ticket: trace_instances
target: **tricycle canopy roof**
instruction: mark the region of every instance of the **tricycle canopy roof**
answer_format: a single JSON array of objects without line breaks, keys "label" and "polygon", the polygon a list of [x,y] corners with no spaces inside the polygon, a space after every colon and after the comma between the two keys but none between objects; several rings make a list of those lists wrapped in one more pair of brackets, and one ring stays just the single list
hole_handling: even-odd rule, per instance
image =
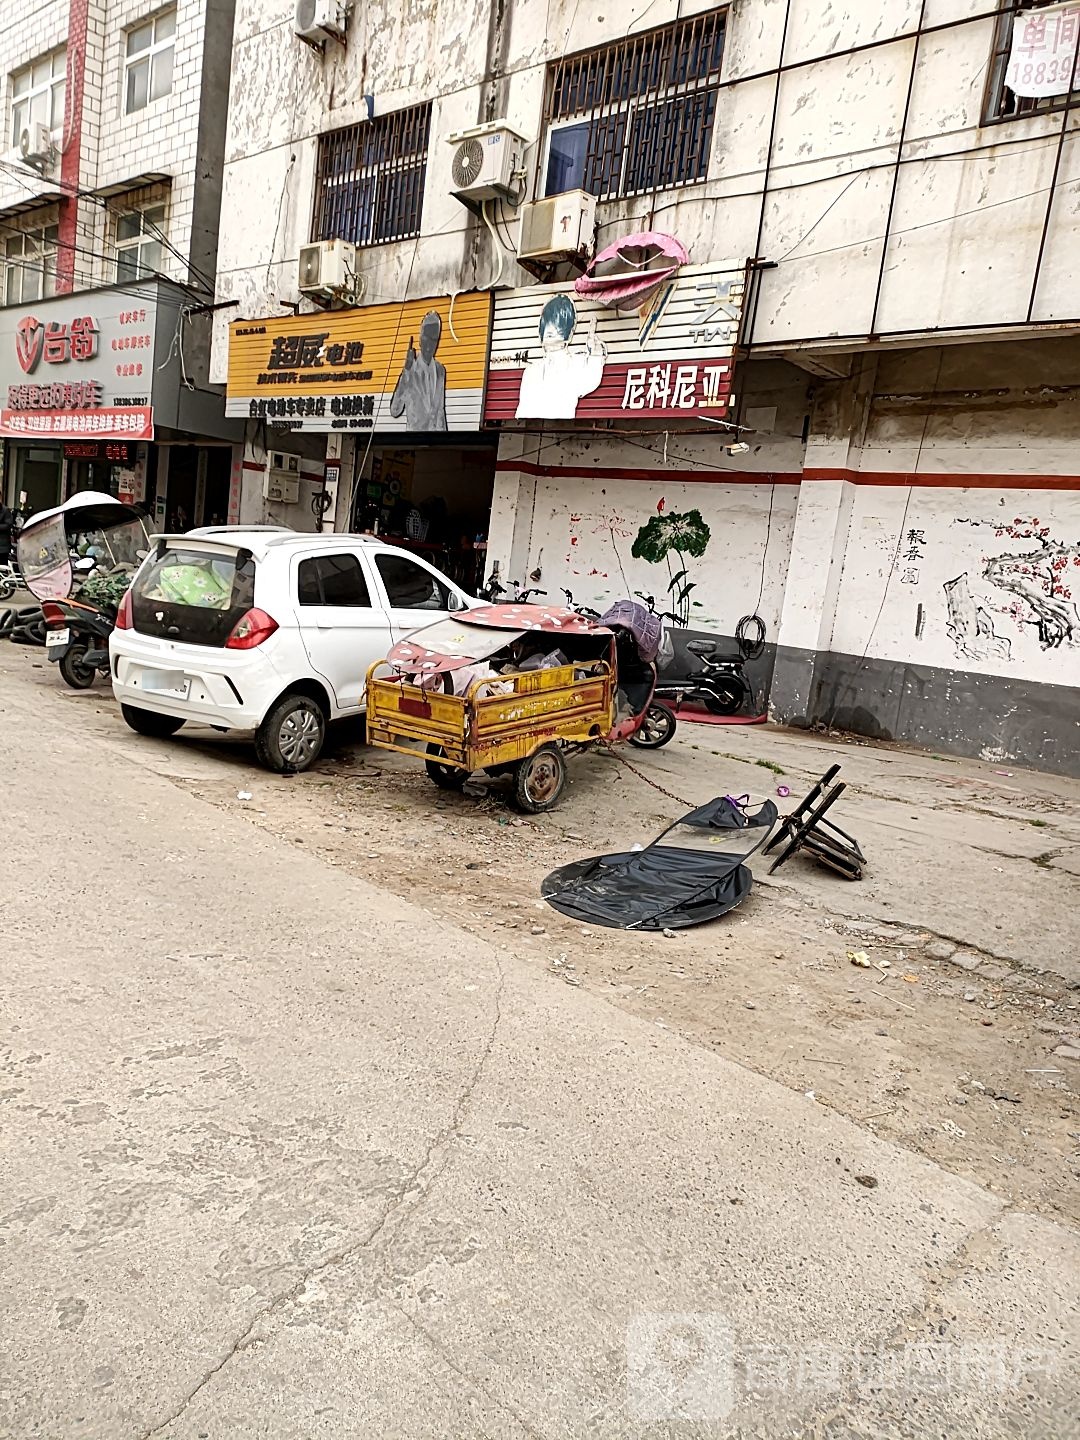
[{"label": "tricycle canopy roof", "polygon": [[601,635],[611,633],[607,628],[567,607],[509,603],[475,607],[460,613],[456,618],[467,624],[511,630],[537,630],[560,634]]},{"label": "tricycle canopy roof", "polygon": [[96,554],[109,560],[111,566],[123,563],[135,569],[149,544],[142,510],[101,492],[85,491],[77,494],[60,506],[34,515],[24,526],[19,537],[17,549],[19,563],[26,586],[38,600],[62,599],[70,596],[75,584],[75,574],[70,547],[79,534],[101,537]]},{"label": "tricycle canopy roof", "polygon": [[66,533],[73,534],[81,532],[102,531],[143,518],[144,511],[103,492],[85,491],[76,494],[60,506],[34,514],[24,525],[22,535],[32,534],[37,528],[62,515]]},{"label": "tricycle canopy roof", "polygon": [[387,656],[387,663],[398,670],[412,674],[431,675],[459,669],[489,658],[526,634],[540,632],[556,635],[572,634],[609,638],[611,631],[570,610],[528,605],[479,606],[436,622],[395,645]]}]

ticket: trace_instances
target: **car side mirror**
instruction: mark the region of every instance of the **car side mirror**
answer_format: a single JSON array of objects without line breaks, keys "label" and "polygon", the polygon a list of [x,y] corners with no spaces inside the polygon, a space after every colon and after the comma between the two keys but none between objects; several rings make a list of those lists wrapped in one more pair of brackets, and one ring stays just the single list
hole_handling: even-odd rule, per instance
[{"label": "car side mirror", "polygon": [[466,604],[462,597],[454,592],[450,592],[449,597],[448,606],[449,612],[456,612],[466,608]]}]

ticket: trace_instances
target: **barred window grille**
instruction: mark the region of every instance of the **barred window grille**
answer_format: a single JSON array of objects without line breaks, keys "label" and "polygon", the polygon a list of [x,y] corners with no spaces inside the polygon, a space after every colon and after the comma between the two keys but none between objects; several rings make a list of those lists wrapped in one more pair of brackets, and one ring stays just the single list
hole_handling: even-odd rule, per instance
[{"label": "barred window grille", "polygon": [[431,116],[430,102],[320,136],[316,175],[313,238],[317,240],[340,238],[362,247],[416,237],[420,230]]},{"label": "barred window grille", "polygon": [[1034,114],[1058,111],[1080,104],[1080,90],[1073,90],[1071,94],[1040,99],[1017,97],[1004,83],[1011,53],[1014,22],[1016,15],[1044,9],[1061,0],[1013,0],[999,17],[995,36],[994,49],[989,70],[984,120],[987,124]]},{"label": "barred window grille", "polygon": [[706,179],[726,32],[726,10],[717,10],[597,49],[564,58],[549,67],[544,122],[547,137],[543,191],[548,196],[580,187],[603,200],[689,184]]}]

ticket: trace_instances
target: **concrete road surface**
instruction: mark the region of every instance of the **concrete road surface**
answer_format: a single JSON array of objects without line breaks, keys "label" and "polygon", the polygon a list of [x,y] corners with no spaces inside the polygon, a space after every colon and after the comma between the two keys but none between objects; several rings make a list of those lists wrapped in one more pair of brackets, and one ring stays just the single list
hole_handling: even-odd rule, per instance
[{"label": "concrete road surface", "polygon": [[6,675],[0,701],[6,828],[21,858],[4,883],[0,1199],[0,1435],[48,1440],[315,1437],[918,1436],[1076,1436],[1078,1242],[1049,1221],[1004,1211],[997,1197],[871,1136],[819,1105],[557,981],[509,943],[494,947],[201,803],[144,764],[153,742],[106,743],[50,691]]}]

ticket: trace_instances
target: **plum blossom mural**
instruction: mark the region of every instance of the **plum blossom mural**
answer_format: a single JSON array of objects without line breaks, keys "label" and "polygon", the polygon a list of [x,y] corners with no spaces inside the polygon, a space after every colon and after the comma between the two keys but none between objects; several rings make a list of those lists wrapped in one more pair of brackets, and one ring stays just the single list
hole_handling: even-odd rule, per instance
[{"label": "plum blossom mural", "polygon": [[1038,517],[1017,517],[1008,523],[980,520],[961,521],[973,525],[992,525],[996,539],[1018,542],[1003,553],[982,556],[982,578],[1005,599],[974,601],[964,574],[945,586],[949,615],[949,633],[960,658],[1010,658],[1010,643],[997,635],[990,610],[1011,620],[1020,632],[1033,630],[1042,649],[1049,650],[1080,645],[1080,615],[1074,593],[1080,593],[1080,542],[1069,543],[1053,539],[1050,526],[1041,523]]}]

